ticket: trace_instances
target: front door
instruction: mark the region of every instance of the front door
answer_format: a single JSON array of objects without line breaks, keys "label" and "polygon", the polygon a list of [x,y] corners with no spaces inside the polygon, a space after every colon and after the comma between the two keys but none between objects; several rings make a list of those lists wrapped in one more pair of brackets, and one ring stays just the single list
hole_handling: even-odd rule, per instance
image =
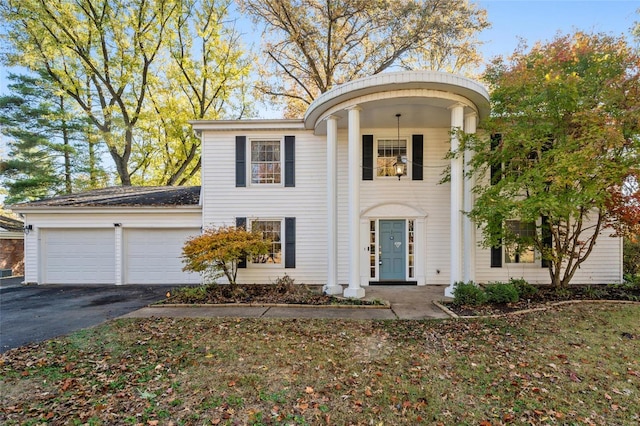
[{"label": "front door", "polygon": [[405,234],[406,234],[405,220],[379,220],[380,231],[379,276],[379,280],[396,280],[401,281],[405,280],[406,260]]}]

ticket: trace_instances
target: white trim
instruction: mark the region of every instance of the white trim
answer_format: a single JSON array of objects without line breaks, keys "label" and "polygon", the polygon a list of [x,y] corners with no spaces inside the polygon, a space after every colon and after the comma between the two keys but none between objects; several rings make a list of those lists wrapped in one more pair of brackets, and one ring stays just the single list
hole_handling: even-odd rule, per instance
[{"label": "white trim", "polygon": [[0,232],[0,240],[7,239],[15,240],[16,239],[24,239],[24,232],[5,231],[1,231],[3,232]]},{"label": "white trim", "polygon": [[420,71],[406,71],[382,73],[344,83],[322,94],[311,103],[304,116],[304,124],[306,129],[314,129],[333,108],[340,104],[344,105],[342,109],[359,99],[358,103],[363,103],[363,98],[368,95],[402,91],[416,92],[422,90],[430,90],[435,93],[445,94],[449,93],[469,100],[470,105],[479,112],[480,119],[489,115],[489,95],[487,89],[479,83],[463,76],[434,71],[422,70]]},{"label": "white trim", "polygon": [[280,253],[281,263],[253,263],[248,257],[246,263],[248,268],[265,269],[285,269],[285,246],[286,238],[285,231],[286,233],[285,218],[283,217],[247,217],[247,230],[251,231],[252,229],[253,222],[280,222]]},{"label": "white trim", "polygon": [[290,130],[305,130],[304,123],[302,119],[251,119],[247,120],[200,120],[188,121],[196,132],[207,131],[242,131],[269,130],[277,131]]},{"label": "white trim", "polygon": [[[388,180],[391,179],[398,180],[397,175],[387,176],[378,176],[379,140],[390,141],[397,141],[397,134],[390,137],[383,136],[374,136],[374,142],[373,175],[374,179]],[[412,158],[412,142],[410,144],[411,136],[406,136],[400,135],[400,141],[404,141],[405,145],[405,167],[406,173],[401,176],[412,181],[411,170],[408,159]]]},{"label": "white trim", "polygon": [[[284,155],[284,136],[276,137],[270,137],[252,136],[247,138],[245,151],[246,157],[245,161],[246,165],[247,187],[284,187],[284,170],[285,166]],[[252,142],[280,142],[280,183],[253,183],[252,164]]]}]

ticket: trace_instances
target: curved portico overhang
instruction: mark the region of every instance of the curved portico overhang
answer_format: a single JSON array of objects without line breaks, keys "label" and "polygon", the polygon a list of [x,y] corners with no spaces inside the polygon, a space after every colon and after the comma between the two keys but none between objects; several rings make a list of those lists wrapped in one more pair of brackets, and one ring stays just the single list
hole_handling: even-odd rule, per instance
[{"label": "curved portico overhang", "polygon": [[332,116],[338,118],[338,128],[348,128],[347,121],[348,109],[357,106],[362,109],[360,122],[361,128],[383,128],[396,126],[396,114],[402,114],[402,127],[451,127],[451,107],[458,105],[464,106],[465,114],[473,112],[481,120],[489,114],[489,96],[485,87],[467,77],[432,71],[411,71],[404,72],[383,73],[343,84],[319,96],[309,107],[304,117],[304,126],[319,135],[326,134],[326,118]]}]

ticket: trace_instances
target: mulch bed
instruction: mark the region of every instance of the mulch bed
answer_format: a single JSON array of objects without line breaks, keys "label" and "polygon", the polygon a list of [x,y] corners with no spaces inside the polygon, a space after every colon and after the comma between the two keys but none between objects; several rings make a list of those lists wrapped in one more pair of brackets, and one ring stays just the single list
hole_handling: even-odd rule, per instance
[{"label": "mulch bed", "polygon": [[195,291],[180,291],[171,292],[171,296],[164,300],[161,304],[233,304],[237,303],[250,304],[291,304],[314,305],[379,305],[380,303],[369,301],[350,299],[322,294],[322,286],[292,285],[261,284],[241,285],[234,286],[216,284],[204,286],[204,293]]},{"label": "mulch bed", "polygon": [[489,304],[478,306],[474,306],[447,304],[446,307],[458,316],[486,316],[506,314],[526,310],[548,307],[559,302],[574,301],[587,301],[602,300],[625,301],[633,301],[640,302],[640,286],[606,285],[594,285],[590,286],[576,285],[563,289],[557,289],[545,286],[538,287],[538,292],[527,299],[518,300],[518,302],[506,304]]}]

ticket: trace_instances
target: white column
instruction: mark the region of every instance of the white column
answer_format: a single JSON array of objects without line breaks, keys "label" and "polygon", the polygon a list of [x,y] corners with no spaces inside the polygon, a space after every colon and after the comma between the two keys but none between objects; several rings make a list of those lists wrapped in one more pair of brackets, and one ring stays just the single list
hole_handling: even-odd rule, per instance
[{"label": "white column", "polygon": [[[462,219],[463,221],[463,281],[467,282],[471,281],[475,281],[475,248],[476,242],[474,225],[470,218],[465,214]],[[474,175],[469,175],[470,165],[473,155],[472,151],[466,149],[464,153],[464,171],[463,208],[464,212],[469,212],[473,207],[474,199],[472,191],[475,181]],[[477,114],[474,112],[466,115],[464,130],[467,134],[476,134]]]},{"label": "white column", "polygon": [[122,240],[123,236],[123,229],[121,223],[114,223],[115,241],[114,249],[115,251],[115,285],[123,285],[123,250],[122,246],[123,242]]},{"label": "white column", "polygon": [[[454,283],[462,280],[462,219],[463,197],[463,158],[457,156],[451,159],[451,179],[450,183],[451,191],[450,214],[450,284],[445,290],[445,296],[452,296]],[[459,148],[459,137],[455,132],[463,129],[464,121],[464,106],[460,104],[451,107],[451,126],[452,132],[451,141],[451,151],[457,151]]]},{"label": "white column", "polygon": [[327,282],[323,289],[326,294],[342,294],[343,288],[338,284],[337,271],[337,262],[338,258],[337,247],[337,240],[338,236],[337,225],[338,214],[337,209],[337,117],[333,116],[329,116],[326,120],[327,130],[327,155],[326,159],[327,163],[327,224]]},{"label": "white column", "polygon": [[361,171],[360,148],[361,144],[360,125],[360,108],[356,106],[348,109],[348,194],[349,198],[348,211],[349,247],[349,281],[348,286],[344,291],[344,297],[362,298],[365,294],[364,289],[360,285],[360,214],[360,183]]},{"label": "white column", "polygon": [[[38,227],[34,225],[31,230],[25,230],[24,241],[24,266],[25,270],[24,283],[29,284],[42,284],[44,276],[40,260],[44,254],[40,251],[44,249],[45,244],[40,244],[40,232]],[[25,221],[26,226],[28,223],[28,215]]]}]

